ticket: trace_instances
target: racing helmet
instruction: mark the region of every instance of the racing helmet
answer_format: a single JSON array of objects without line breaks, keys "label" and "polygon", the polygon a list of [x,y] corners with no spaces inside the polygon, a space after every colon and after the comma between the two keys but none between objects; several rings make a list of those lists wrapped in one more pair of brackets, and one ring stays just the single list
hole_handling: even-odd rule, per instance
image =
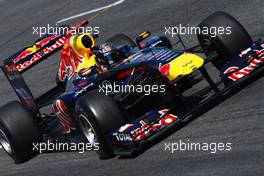
[{"label": "racing helmet", "polygon": [[100,47],[101,53],[103,55],[105,62],[107,62],[110,67],[111,65],[111,67],[115,65],[121,61],[127,58],[133,53],[131,47],[127,45],[121,45],[117,47],[115,47],[112,43],[108,42],[107,43],[103,43]]},{"label": "racing helmet", "polygon": [[115,64],[120,61],[121,57],[120,59],[120,53],[118,48],[117,48],[112,44],[108,42],[109,43],[103,43],[100,47],[101,52],[103,55],[104,59],[108,65],[109,64],[111,66]]}]

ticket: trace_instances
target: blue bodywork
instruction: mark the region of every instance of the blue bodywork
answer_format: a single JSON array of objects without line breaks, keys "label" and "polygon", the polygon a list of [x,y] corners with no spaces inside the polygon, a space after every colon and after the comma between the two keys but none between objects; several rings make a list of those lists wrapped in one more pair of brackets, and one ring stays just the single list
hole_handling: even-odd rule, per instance
[{"label": "blue bodywork", "polygon": [[[184,53],[184,51],[176,51],[168,48],[168,40],[163,47],[161,42],[167,38],[163,36],[154,36],[145,42],[144,45],[147,48],[139,50],[137,47],[133,48],[129,48],[128,52],[129,52],[130,56],[121,61],[108,71],[104,73],[98,74],[94,73],[87,76],[82,76],[82,73],[77,73],[72,77],[68,79],[66,86],[66,92],[59,96],[57,100],[61,100],[67,108],[67,112],[69,116],[74,123],[75,119],[75,106],[76,102],[80,96],[87,92],[97,88],[101,84],[103,80],[110,80],[116,83],[121,84],[127,84],[128,78],[127,76],[120,80],[115,78],[115,75],[134,68],[141,67],[145,67],[151,69],[159,70],[161,66],[168,63],[180,55]],[[65,135],[68,136],[71,141],[73,136],[77,136],[75,128]],[[56,100],[54,106],[56,109]],[[78,138],[77,141],[81,141]]]}]

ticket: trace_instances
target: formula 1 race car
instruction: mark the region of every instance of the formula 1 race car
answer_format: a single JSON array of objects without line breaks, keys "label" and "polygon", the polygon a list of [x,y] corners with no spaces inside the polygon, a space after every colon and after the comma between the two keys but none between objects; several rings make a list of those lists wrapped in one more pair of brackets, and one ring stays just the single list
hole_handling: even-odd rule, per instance
[{"label": "formula 1 race car", "polygon": [[[116,35],[106,41],[118,49],[118,57],[104,54],[109,67],[106,71],[98,73],[89,69],[89,74],[84,74],[87,70],[74,74],[74,68],[66,65],[60,67],[68,69],[64,72],[60,69],[56,87],[37,98],[33,97],[21,74],[67,45],[67,34],[47,36],[38,40],[32,47],[27,47],[4,61],[1,67],[21,101],[21,102],[14,101],[0,107],[0,143],[8,154],[18,163],[24,162],[39,154],[33,148],[32,143],[55,141],[73,142],[77,143],[84,142],[99,146],[97,152],[101,158],[108,158],[118,155],[130,155],[141,149],[144,142],[153,140],[176,125],[186,121],[205,110],[209,106],[227,96],[238,88],[244,87],[250,80],[258,75],[263,70],[264,56],[264,44],[261,40],[253,42],[250,36],[240,23],[231,16],[223,12],[216,12],[208,17],[199,24],[200,28],[220,27],[232,29],[232,33],[213,36],[209,33],[197,34],[199,45],[190,48],[186,48],[181,38],[173,44],[166,36],[159,35],[151,37],[149,32],[142,33],[135,41],[124,35]],[[93,48],[93,52],[100,55],[100,48],[94,48],[91,36],[85,35],[80,35],[76,47],[84,52],[88,49]],[[48,114],[39,113],[41,109],[52,104],[52,111]],[[206,67],[211,64],[218,74],[212,76]],[[183,44],[184,50],[172,49],[177,44]],[[76,26],[76,28],[86,25],[86,21]],[[66,59],[75,61],[69,53]],[[62,73],[68,75],[67,79],[62,77]],[[198,89],[194,87],[199,84],[203,85]]]}]

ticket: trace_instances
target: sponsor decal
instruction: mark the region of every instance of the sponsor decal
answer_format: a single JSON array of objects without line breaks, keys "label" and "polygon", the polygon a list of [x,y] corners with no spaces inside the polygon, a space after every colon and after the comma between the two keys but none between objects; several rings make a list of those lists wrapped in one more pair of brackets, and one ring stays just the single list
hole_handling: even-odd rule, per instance
[{"label": "sponsor decal", "polygon": [[[234,81],[238,81],[239,80],[245,76],[249,74],[254,70],[256,69],[258,65],[264,61],[264,57],[260,57],[262,58],[255,59],[246,67],[237,71],[236,71],[227,77]],[[234,70],[234,68],[230,68],[228,69],[223,73],[227,73],[231,71],[229,70]]]},{"label": "sponsor decal", "polygon": [[132,139],[130,135],[125,133],[113,133],[113,137],[114,135],[116,139],[121,142],[126,141],[132,141]]},{"label": "sponsor decal", "polygon": [[245,58],[249,64],[248,66],[239,70],[239,67],[237,67],[233,66],[224,71],[224,74],[227,74],[229,79],[234,80],[232,81],[237,81],[249,74],[259,66],[264,60],[264,44],[261,44],[262,49],[258,50],[259,49],[253,49],[249,48],[241,52],[239,55],[242,59]]},{"label": "sponsor decal", "polygon": [[35,43],[33,46],[28,48],[24,51],[16,58],[15,58],[13,62],[16,63],[20,60],[31,54],[35,52],[40,48],[44,46],[49,43],[49,42],[57,37],[58,36],[54,35],[49,37],[48,37],[44,39],[39,42]]},{"label": "sponsor decal", "polygon": [[16,63],[20,60],[33,53],[34,51],[34,49],[31,49],[29,48],[27,49],[20,54],[17,58],[15,58],[13,62]]},{"label": "sponsor decal", "polygon": [[23,63],[17,65],[16,67],[19,72],[20,72],[24,70],[30,66],[38,61],[46,55],[50,54],[51,52],[64,45],[65,41],[65,37],[60,38],[58,41],[57,40],[55,44],[50,47],[47,47],[45,48],[41,51],[33,55],[33,56],[30,60]]},{"label": "sponsor decal", "polygon": [[[145,138],[169,125],[177,120],[178,117],[172,114],[164,115],[165,114],[168,112],[168,109],[164,109],[164,110],[159,111],[161,119],[156,123],[154,124],[149,124],[147,123],[143,120],[140,121],[141,126],[138,128],[131,131],[132,139],[135,141],[137,141],[145,139]],[[163,117],[161,116],[165,116]]]}]

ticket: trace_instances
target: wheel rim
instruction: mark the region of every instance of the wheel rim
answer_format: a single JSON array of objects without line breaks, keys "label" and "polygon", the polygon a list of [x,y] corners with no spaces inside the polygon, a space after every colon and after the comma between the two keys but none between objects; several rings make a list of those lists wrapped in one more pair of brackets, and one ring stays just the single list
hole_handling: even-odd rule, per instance
[{"label": "wheel rim", "polygon": [[98,143],[98,141],[95,131],[93,127],[89,121],[85,116],[81,114],[79,117],[80,121],[80,126],[86,138],[89,142],[90,143],[93,145],[96,145],[94,144]]},{"label": "wheel rim", "polygon": [[2,129],[0,129],[0,143],[6,152],[10,155],[12,155],[12,151],[10,143],[7,137]]},{"label": "wheel rim", "polygon": [[213,52],[214,51],[213,48],[213,43],[208,39],[205,38],[201,39],[202,46],[205,51],[208,52]]}]

